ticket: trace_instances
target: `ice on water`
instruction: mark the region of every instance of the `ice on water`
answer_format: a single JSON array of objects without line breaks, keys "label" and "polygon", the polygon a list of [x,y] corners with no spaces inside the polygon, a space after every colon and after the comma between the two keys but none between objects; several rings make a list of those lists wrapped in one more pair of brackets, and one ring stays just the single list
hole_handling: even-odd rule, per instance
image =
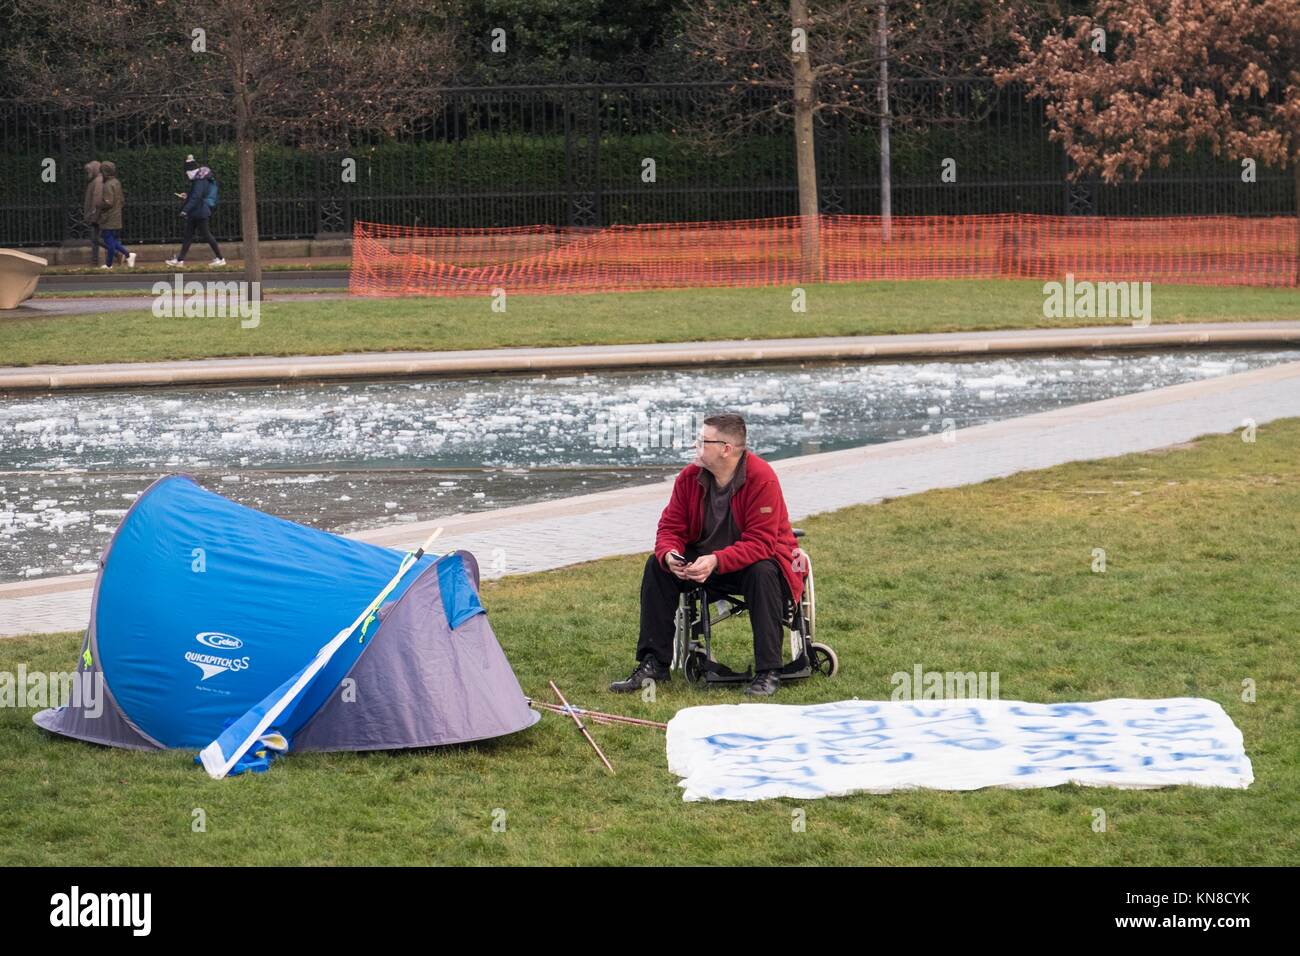
[{"label": "ice on water", "polygon": [[[1229,351],[999,357],[946,361],[613,372],[599,374],[233,388],[66,394],[0,399],[0,580],[91,569],[128,502],[160,473],[188,470],[224,492],[250,503],[329,527],[352,529],[406,515],[444,514],[591,490],[578,484],[593,469],[608,469],[607,481],[626,484],[669,474],[689,458],[700,411],[739,410],[751,421],[754,447],[766,457],[783,457],[927,434],[948,418],[959,427],[1300,359],[1300,351]],[[422,474],[417,469],[469,469],[467,478]],[[500,468],[493,486],[479,469]]]}]

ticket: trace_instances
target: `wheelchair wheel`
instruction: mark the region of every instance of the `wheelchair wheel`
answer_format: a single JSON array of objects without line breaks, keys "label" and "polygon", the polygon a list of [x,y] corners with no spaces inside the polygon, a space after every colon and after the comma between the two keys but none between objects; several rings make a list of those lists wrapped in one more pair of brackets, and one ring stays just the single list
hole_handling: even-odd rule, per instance
[{"label": "wheelchair wheel", "polygon": [[805,553],[804,558],[806,566],[806,571],[804,577],[804,591],[801,597],[801,605],[802,615],[806,624],[806,632],[809,639],[815,638],[815,617],[816,613],[815,602],[815,587],[811,560]]},{"label": "wheelchair wheel", "polygon": [[828,677],[834,677],[838,672],[838,659],[836,654],[830,646],[819,642],[812,642],[809,646],[810,665],[813,672]]}]

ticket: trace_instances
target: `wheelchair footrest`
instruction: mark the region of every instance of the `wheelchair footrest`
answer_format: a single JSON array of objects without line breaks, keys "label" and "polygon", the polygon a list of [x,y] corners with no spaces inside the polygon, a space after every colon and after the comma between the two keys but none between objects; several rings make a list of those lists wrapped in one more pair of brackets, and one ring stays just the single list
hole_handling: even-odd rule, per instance
[{"label": "wheelchair footrest", "polygon": [[726,683],[747,682],[753,680],[752,668],[748,667],[742,672],[738,672],[717,661],[705,661],[704,666],[704,679],[706,683]]},{"label": "wheelchair footrest", "polygon": [[811,676],[812,670],[806,660],[788,663],[781,670],[781,678],[787,680],[807,678]]}]

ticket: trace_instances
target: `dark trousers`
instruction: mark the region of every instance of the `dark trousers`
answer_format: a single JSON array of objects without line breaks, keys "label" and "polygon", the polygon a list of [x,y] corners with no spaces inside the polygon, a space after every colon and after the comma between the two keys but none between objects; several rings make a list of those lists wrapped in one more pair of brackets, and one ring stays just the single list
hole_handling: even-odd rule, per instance
[{"label": "dark trousers", "polygon": [[177,259],[184,260],[196,235],[210,246],[214,254],[214,258],[223,258],[218,244],[211,233],[208,218],[196,218],[185,216],[183,240]]},{"label": "dark trousers", "polygon": [[91,227],[92,234],[91,239],[91,260],[92,264],[98,262],[99,258],[99,250],[102,244],[99,225],[92,222]]},{"label": "dark trousers", "polygon": [[118,238],[115,230],[104,228],[101,232],[101,241],[106,251],[106,265],[112,267],[116,253],[124,257],[128,256],[128,251]]},{"label": "dark trousers", "polygon": [[[734,572],[709,576],[704,585],[729,593],[742,595],[749,609],[756,671],[778,670],[782,667],[783,607],[788,595],[788,587],[776,559],[765,559]],[[651,654],[665,667],[672,661],[672,645],[679,594],[701,585],[695,582],[679,579],[665,568],[652,553],[646,564],[642,580],[640,634],[636,654],[638,661]],[[688,550],[686,557],[692,560],[696,555]]]}]

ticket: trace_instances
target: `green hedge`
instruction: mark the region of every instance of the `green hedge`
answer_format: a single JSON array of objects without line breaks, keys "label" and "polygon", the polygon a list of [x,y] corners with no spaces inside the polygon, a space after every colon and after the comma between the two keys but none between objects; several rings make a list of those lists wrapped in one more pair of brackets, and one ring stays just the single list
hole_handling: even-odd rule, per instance
[{"label": "green hedge", "polygon": [[[752,136],[718,154],[683,138],[661,133],[601,136],[594,168],[584,139],[568,144],[562,135],[476,134],[457,141],[417,143],[389,142],[325,156],[284,146],[261,146],[257,152],[259,215],[267,238],[313,235],[318,196],[346,200],[346,220],[379,215],[392,221],[481,226],[550,221],[567,207],[569,145],[586,176],[598,178],[605,222],[747,217],[789,213],[796,181],[794,146],[787,135]],[[940,163],[949,156],[958,161],[958,186],[981,183],[979,196],[950,188],[920,201],[914,213],[1019,208],[1027,183],[1039,190],[1062,178],[1061,155],[1044,133],[1026,140],[982,125],[897,130],[891,138],[895,188],[939,186]],[[179,236],[178,202],[171,194],[184,189],[183,158],[192,151],[213,168],[222,187],[222,213],[213,228],[231,238],[236,233],[239,180],[236,150],[230,143],[207,148],[176,146],[107,150],[96,158],[117,163],[127,198],[127,239],[162,242]],[[71,158],[54,185],[40,182],[42,154],[0,152],[0,243],[25,245],[54,244],[71,234],[84,187],[81,157]],[[1225,161],[1202,154],[1178,154],[1169,171],[1156,171],[1139,186],[1114,191],[1145,198],[1147,213],[1186,214],[1186,193],[1158,181],[1180,175],[1229,184],[1237,169]],[[823,140],[820,179],[838,181],[846,195],[863,196],[879,174],[875,132],[855,132],[841,144]],[[1268,180],[1271,171],[1260,169],[1260,184],[1248,198],[1251,211],[1290,208],[1290,188]],[[347,155],[357,161],[356,185],[341,183],[342,160]],[[641,183],[643,158],[656,159],[656,185]]]},{"label": "green hedge", "polygon": [[[343,156],[356,158],[358,185],[368,192],[398,193],[457,187],[508,191],[559,188],[566,184],[566,142],[558,135],[480,135],[453,142],[382,144],[323,156],[287,147],[263,146],[257,149],[258,190],[263,197],[314,196],[323,176],[338,185]],[[640,180],[642,158],[655,157],[659,181],[699,187],[756,184],[789,185],[795,172],[793,145],[787,136],[750,137],[720,154],[700,149],[689,140],[663,134],[600,137],[599,164],[602,182],[623,186]],[[238,160],[233,144],[220,144],[206,150],[183,146],[104,150],[96,158],[115,161],[125,188],[135,197],[167,195],[183,186],[184,155],[192,151],[212,167],[224,189],[238,190]],[[954,155],[985,168],[1002,170],[1025,159],[993,132],[960,130],[901,131],[892,136],[893,166],[897,179],[931,179],[936,157]],[[40,176],[42,153],[0,153],[0,201],[31,201]],[[846,151],[857,171],[853,178],[875,178],[876,139],[870,134],[850,137]],[[81,188],[83,157],[74,157],[60,175],[75,194]],[[1036,172],[1051,174],[1060,168],[1039,162]],[[588,145],[580,140],[575,148],[583,151]]]}]

